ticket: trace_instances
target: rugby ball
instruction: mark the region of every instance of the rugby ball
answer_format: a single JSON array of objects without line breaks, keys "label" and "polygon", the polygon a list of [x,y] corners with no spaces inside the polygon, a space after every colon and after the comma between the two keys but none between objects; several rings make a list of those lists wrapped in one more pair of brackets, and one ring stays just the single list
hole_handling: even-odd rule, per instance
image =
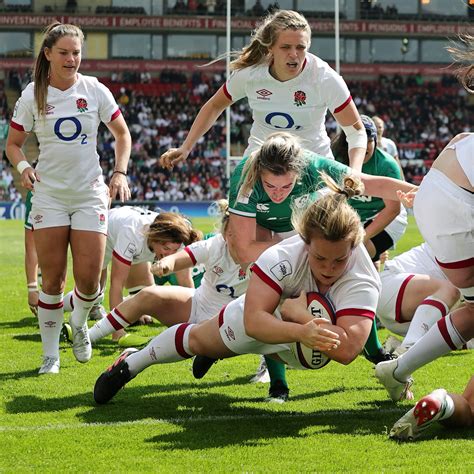
[{"label": "rugby ball", "polygon": [[[331,359],[323,353],[317,350],[311,348],[299,342],[295,342],[292,349],[293,354],[303,368],[315,370],[323,367],[329,363]],[[307,307],[309,312],[316,318],[324,318],[333,324],[336,324],[336,319],[335,310],[330,300],[320,293],[318,292],[307,293]]]}]

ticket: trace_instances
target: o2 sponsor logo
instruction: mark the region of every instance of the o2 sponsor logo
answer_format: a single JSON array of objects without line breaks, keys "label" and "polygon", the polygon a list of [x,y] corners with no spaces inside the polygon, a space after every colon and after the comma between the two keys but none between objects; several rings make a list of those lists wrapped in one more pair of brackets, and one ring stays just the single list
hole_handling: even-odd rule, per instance
[{"label": "o2 sponsor logo", "polygon": [[19,201],[14,203],[6,202],[0,204],[0,220],[15,219],[24,220],[25,214],[25,205]]},{"label": "o2 sponsor logo", "polygon": [[228,286],[224,284],[218,284],[220,285],[216,285],[216,290],[217,292],[228,296],[232,298],[235,298],[235,290],[232,286]]},{"label": "o2 sponsor logo", "polygon": [[[81,133],[82,131],[82,126],[80,121],[75,117],[64,117],[57,120],[54,125],[54,132],[59,139],[63,141],[70,142],[76,140],[79,136],[81,140],[81,144],[87,144],[87,136],[85,133]],[[68,128],[68,134],[66,134],[64,128]],[[71,126],[72,132],[69,129]]]},{"label": "o2 sponsor logo", "polygon": [[303,126],[296,125],[292,116],[286,113],[282,112],[273,112],[266,115],[265,120],[266,123],[274,128],[286,130],[290,129],[295,130],[301,130]]}]

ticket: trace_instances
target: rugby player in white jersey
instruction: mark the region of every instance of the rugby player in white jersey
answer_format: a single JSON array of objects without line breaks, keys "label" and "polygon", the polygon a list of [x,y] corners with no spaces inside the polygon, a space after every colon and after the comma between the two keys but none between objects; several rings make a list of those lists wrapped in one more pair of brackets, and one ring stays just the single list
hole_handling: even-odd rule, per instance
[{"label": "rugby player in white jersey", "polygon": [[[42,270],[42,288],[39,294],[38,317],[43,348],[43,363],[38,373],[58,373],[60,365],[59,356],[59,339],[63,318],[63,295],[66,273],[68,245],[71,247],[75,285],[72,320],[74,356],[81,362],[87,362],[91,353],[86,321],[90,310],[100,293],[99,283],[107,232],[107,211],[109,198],[125,200],[131,197],[126,176],[131,146],[130,132],[110,91],[95,78],[78,74],[84,37],[79,27],[55,22],[47,28],[35,63],[34,82],[27,86],[16,104],[10,126],[6,149],[8,158],[21,175],[23,187],[34,191],[31,212],[39,264]],[[97,132],[100,122],[105,122],[115,139],[115,167],[108,188],[104,182],[97,152]],[[40,150],[37,168],[33,169],[27,161],[21,149],[29,133],[36,133]]]},{"label": "rugby player in white jersey", "polygon": [[185,160],[198,140],[211,128],[223,111],[233,103],[247,96],[253,114],[253,123],[245,156],[256,150],[269,135],[278,131],[286,131],[302,138],[305,148],[326,157],[332,158],[329,139],[325,126],[326,112],[330,112],[346,133],[348,143],[350,164],[353,169],[360,171],[364,160],[367,138],[359,114],[344,80],[325,62],[308,51],[311,41],[311,29],[305,17],[297,12],[289,10],[280,10],[268,15],[253,34],[250,44],[243,48],[231,65],[232,74],[227,81],[201,108],[183,144],[178,148],[171,148],[161,156],[162,166],[171,167],[181,161]]},{"label": "rugby player in white jersey", "polygon": [[[140,372],[152,364],[175,362],[189,358],[196,354],[217,358],[224,358],[246,353],[271,354],[282,361],[297,365],[297,359],[291,354],[291,343],[298,342],[325,352],[332,359],[343,364],[351,363],[361,351],[371,329],[380,289],[379,277],[362,242],[363,232],[358,215],[347,203],[346,198],[362,192],[363,187],[358,178],[344,179],[344,187],[339,187],[327,177],[328,184],[336,193],[330,193],[308,206],[301,216],[294,215],[294,224],[299,234],[269,248],[256,261],[246,294],[230,303],[213,318],[198,325],[186,323],[171,327],[156,337],[141,351],[126,350],[97,380],[94,391],[96,403],[106,403],[128,382]],[[279,307],[283,302],[301,294],[318,291],[332,301],[336,312],[336,322],[313,317],[307,310],[293,307],[282,320]]]},{"label": "rugby player in white jersey", "polygon": [[162,286],[148,286],[113,309],[106,318],[98,322],[89,332],[92,343],[119,329],[123,329],[137,321],[143,313],[151,315],[167,326],[187,322],[196,324],[211,318],[225,305],[245,293],[247,288],[249,271],[247,266],[236,263],[235,258],[226,241],[227,226],[229,217],[227,200],[220,200],[218,204],[222,213],[221,232],[211,238],[191,243],[184,248],[159,260],[152,265],[152,273],[161,276],[191,268],[198,264],[204,265],[205,271],[201,284],[197,289],[187,287],[170,285]]}]

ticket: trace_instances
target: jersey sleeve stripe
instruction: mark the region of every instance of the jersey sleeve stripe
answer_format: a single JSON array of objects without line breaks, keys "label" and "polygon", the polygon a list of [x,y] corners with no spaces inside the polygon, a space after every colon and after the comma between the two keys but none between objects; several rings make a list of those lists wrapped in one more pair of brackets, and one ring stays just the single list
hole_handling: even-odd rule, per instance
[{"label": "jersey sleeve stripe", "polygon": [[342,111],[352,100],[352,98],[350,95],[347,100],[345,102],[335,109],[333,113],[337,113]]},{"label": "jersey sleeve stripe", "polygon": [[372,320],[374,319],[375,315],[373,311],[365,309],[357,308],[347,308],[336,312],[336,318],[342,317],[345,316],[358,316],[368,318]]},{"label": "jersey sleeve stripe", "polygon": [[275,282],[255,264],[251,267],[251,271],[257,275],[261,280],[269,286],[280,295],[282,294],[282,290],[280,286]]},{"label": "jersey sleeve stripe", "polygon": [[184,247],[184,249],[183,250],[188,254],[192,261],[193,265],[196,265],[196,259],[194,255],[189,247]]},{"label": "jersey sleeve stripe", "polygon": [[121,256],[114,250],[112,254],[113,256],[114,257],[121,262],[127,265],[131,265],[132,262],[128,260]]},{"label": "jersey sleeve stripe", "polygon": [[446,263],[440,262],[436,257],[436,261],[440,267],[451,269],[465,268],[466,267],[474,266],[474,257],[463,260],[454,262]]},{"label": "jersey sleeve stripe", "polygon": [[256,217],[256,213],[252,213],[234,209],[230,208],[229,207],[229,212],[231,213],[245,217],[249,217],[254,218]]},{"label": "jersey sleeve stripe", "polygon": [[121,115],[121,113],[120,109],[117,109],[112,115],[110,121],[111,122],[117,118],[117,117]]},{"label": "jersey sleeve stripe", "polygon": [[223,92],[229,100],[233,101],[232,97],[227,88],[227,84],[225,82],[222,87],[222,90]]},{"label": "jersey sleeve stripe", "polygon": [[25,131],[23,126],[17,123],[12,120],[10,123],[10,126],[15,129],[19,131],[23,132]]}]

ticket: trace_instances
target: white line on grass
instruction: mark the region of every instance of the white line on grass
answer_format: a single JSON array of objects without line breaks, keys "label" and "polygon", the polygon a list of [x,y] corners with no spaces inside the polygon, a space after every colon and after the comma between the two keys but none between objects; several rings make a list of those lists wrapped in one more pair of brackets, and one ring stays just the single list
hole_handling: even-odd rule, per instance
[{"label": "white line on grass", "polygon": [[[212,416],[196,417],[192,418],[186,417],[159,419],[144,419],[127,421],[111,422],[78,423],[62,424],[53,424],[34,426],[0,426],[0,432],[42,431],[59,430],[65,430],[81,428],[114,427],[140,425],[178,424],[197,423],[219,421],[237,421],[261,419],[280,418],[298,418],[313,417],[318,418],[319,416],[332,415],[342,416],[355,414],[355,410],[332,410],[309,413],[296,413],[292,412],[284,413],[272,413],[257,415],[242,415]],[[376,414],[395,414],[400,412],[400,408],[391,408],[389,409],[377,409]],[[372,415],[376,412],[372,409],[357,411],[357,414],[365,414]]]}]

